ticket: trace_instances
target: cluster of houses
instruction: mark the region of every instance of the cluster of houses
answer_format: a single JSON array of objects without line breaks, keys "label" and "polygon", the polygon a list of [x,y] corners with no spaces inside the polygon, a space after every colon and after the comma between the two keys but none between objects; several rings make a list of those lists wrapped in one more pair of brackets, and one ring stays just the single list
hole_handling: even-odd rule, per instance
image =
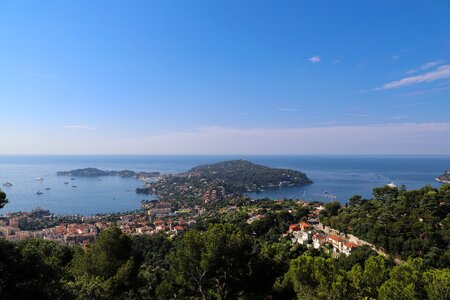
[{"label": "cluster of houses", "polygon": [[151,203],[145,203],[145,210],[135,213],[118,215],[113,218],[109,215],[100,215],[81,217],[77,217],[69,220],[70,222],[61,222],[58,226],[53,226],[38,230],[25,230],[28,223],[32,218],[28,212],[7,215],[0,218],[0,238],[11,241],[17,241],[26,240],[32,238],[41,238],[71,245],[76,244],[87,244],[95,240],[101,231],[111,226],[115,223],[124,233],[135,235],[148,235],[160,233],[164,233],[170,236],[177,235],[196,223],[191,214],[184,211],[174,212],[169,202],[152,201]]},{"label": "cluster of houses", "polygon": [[325,248],[326,249],[331,249],[333,256],[338,256],[342,254],[348,256],[356,249],[360,246],[359,245],[339,235],[327,234],[318,228],[324,228],[316,221],[311,222],[302,222],[295,224],[290,225],[288,231],[286,235],[290,237],[293,243],[301,244],[307,246],[311,246],[315,249]]}]

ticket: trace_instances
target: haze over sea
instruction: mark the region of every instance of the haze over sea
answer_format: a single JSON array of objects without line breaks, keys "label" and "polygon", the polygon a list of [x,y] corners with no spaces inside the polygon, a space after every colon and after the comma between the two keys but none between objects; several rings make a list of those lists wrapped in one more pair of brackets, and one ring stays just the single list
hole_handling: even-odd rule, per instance
[{"label": "haze over sea", "polygon": [[[11,182],[11,187],[0,186],[7,194],[10,201],[1,212],[30,211],[37,207],[47,209],[56,214],[76,214],[87,215],[99,213],[121,212],[138,209],[142,199],[153,199],[153,196],[136,194],[134,189],[144,184],[134,178],[104,177],[100,181],[95,178],[77,178],[73,181],[64,176],[56,176],[56,172],[79,168],[92,167],[107,170],[159,171],[163,173],[176,173],[186,171],[197,165],[233,159],[246,159],[252,162],[272,167],[287,168],[303,171],[314,181],[313,185],[269,190],[250,195],[255,198],[268,197],[272,199],[287,198],[299,198],[307,200],[329,201],[325,197],[316,195],[327,193],[335,195],[338,201],[344,203],[353,195],[357,194],[370,198],[372,188],[393,182],[397,185],[405,184],[408,189],[414,189],[429,184],[435,186],[441,185],[433,179],[450,167],[450,156],[323,156],[301,155],[296,156],[278,155],[265,156],[247,155],[172,155],[168,156],[160,155],[119,156],[107,155],[81,155],[71,156],[65,155],[49,156],[45,155],[31,156],[0,155],[0,183]],[[37,177],[42,177],[44,181],[36,181]],[[37,196],[38,190],[45,193]],[[65,185],[66,180],[69,184]]]}]

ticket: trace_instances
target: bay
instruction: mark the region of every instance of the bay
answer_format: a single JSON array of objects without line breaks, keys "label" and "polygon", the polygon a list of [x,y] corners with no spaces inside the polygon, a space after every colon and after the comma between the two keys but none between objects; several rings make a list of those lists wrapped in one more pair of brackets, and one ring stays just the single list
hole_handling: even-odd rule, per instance
[{"label": "bay", "polygon": [[[328,195],[334,195],[338,201],[344,203],[353,195],[358,194],[369,199],[373,187],[393,182],[397,185],[404,184],[410,190],[429,184],[436,187],[441,185],[433,179],[450,167],[450,156],[326,156],[304,155],[29,155],[0,155],[0,183],[11,182],[13,186],[0,188],[6,192],[10,202],[0,212],[30,211],[38,206],[57,214],[73,214],[88,215],[98,213],[120,212],[139,209],[141,200],[153,199],[153,196],[139,195],[134,192],[137,187],[141,187],[143,183],[133,178],[105,177],[100,181],[95,178],[77,178],[73,181],[63,176],[56,176],[56,172],[78,168],[93,167],[105,170],[117,170],[128,169],[136,171],[159,171],[163,173],[176,173],[186,171],[197,165],[233,159],[246,159],[252,162],[272,167],[287,168],[303,171],[315,182],[311,185],[267,190],[263,192],[249,194],[254,198],[269,198],[273,199],[292,198],[301,198],[307,200],[329,201]],[[43,181],[36,181],[37,177],[43,177]],[[37,195],[38,190],[45,194]],[[65,185],[66,180],[69,184]]]}]

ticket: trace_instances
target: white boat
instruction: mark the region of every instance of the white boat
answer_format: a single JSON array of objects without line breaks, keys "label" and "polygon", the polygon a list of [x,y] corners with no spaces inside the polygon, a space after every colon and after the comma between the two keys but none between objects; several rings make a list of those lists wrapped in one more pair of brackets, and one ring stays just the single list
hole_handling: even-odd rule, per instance
[{"label": "white boat", "polygon": [[45,180],[41,177],[36,178],[37,181],[41,181]]},{"label": "white boat", "polygon": [[392,183],[388,183],[387,186],[391,188],[397,188],[397,186],[393,183],[395,182],[390,182]]},{"label": "white boat", "polygon": [[4,185],[2,186],[8,187],[12,186],[12,183],[8,182],[6,182],[2,184]]}]

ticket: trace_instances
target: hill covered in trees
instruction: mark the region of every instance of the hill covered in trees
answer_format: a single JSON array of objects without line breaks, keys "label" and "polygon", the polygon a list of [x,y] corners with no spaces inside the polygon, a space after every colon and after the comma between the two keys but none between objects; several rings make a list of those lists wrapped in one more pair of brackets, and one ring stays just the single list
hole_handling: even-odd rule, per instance
[{"label": "hill covered in trees", "polygon": [[111,171],[107,170],[102,170],[95,168],[83,168],[81,169],[76,169],[68,171],[58,171],[56,175],[61,176],[86,177],[116,176],[125,177],[134,177],[138,178],[155,177],[161,174],[158,172],[137,172],[130,170]]},{"label": "hill covered in trees", "polygon": [[211,180],[222,180],[231,187],[242,192],[249,190],[253,190],[288,185],[304,185],[313,183],[303,172],[287,169],[272,168],[252,163],[245,160],[232,160],[213,164],[198,166],[193,168],[188,172],[191,174],[197,174],[200,176],[208,178]]},{"label": "hill covered in trees", "polygon": [[367,248],[362,248],[347,257],[331,258],[323,253],[299,247],[294,248],[288,243],[281,241],[265,241],[246,233],[235,224],[211,224],[207,230],[191,230],[173,241],[164,236],[127,236],[114,226],[102,232],[98,240],[88,248],[70,247],[43,240],[31,240],[15,243],[0,240],[0,299],[196,299],[375,299],[448,299],[450,292],[450,270],[432,268],[419,258],[397,265]]},{"label": "hill covered in trees", "polygon": [[450,185],[446,184],[438,188],[426,186],[418,190],[407,191],[403,187],[395,188],[387,186],[373,189],[374,199],[363,199],[359,196],[354,196],[350,199],[347,207],[331,212],[324,212],[321,218],[321,222],[343,232],[353,234],[381,248],[388,253],[403,259],[410,257],[420,257],[425,259],[426,263],[433,266],[450,267]]},{"label": "hill covered in trees", "polygon": [[307,185],[313,183],[304,173],[294,170],[272,168],[252,163],[245,160],[232,160],[213,164],[197,166],[185,173],[174,175],[169,175],[156,182],[148,184],[143,189],[137,189],[137,193],[154,193],[158,195],[165,196],[170,194],[183,195],[196,195],[201,196],[206,190],[217,189],[224,195],[232,193],[237,193],[256,192],[265,189],[288,186]]}]

